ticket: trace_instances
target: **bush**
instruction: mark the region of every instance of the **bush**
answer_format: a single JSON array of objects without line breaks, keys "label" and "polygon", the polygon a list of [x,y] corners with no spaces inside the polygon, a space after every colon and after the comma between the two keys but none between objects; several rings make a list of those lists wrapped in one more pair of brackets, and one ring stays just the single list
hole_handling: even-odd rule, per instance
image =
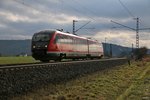
[{"label": "bush", "polygon": [[138,48],[134,50],[135,60],[143,60],[141,59],[147,55],[147,53],[148,49],[145,47],[140,47],[142,48]]}]

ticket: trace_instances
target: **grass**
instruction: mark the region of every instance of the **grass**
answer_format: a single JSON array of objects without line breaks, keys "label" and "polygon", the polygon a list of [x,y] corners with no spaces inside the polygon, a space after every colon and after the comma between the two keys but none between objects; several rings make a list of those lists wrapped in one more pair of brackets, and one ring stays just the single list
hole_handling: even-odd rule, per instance
[{"label": "grass", "polygon": [[143,100],[149,100],[150,98],[150,63],[134,62],[132,62],[130,66],[126,64],[122,66],[112,68],[93,73],[93,74],[82,76],[79,78],[70,81],[65,83],[57,84],[50,84],[46,86],[41,89],[34,90],[34,91],[22,96],[14,97],[13,100]]},{"label": "grass", "polygon": [[141,73],[137,79],[133,80],[133,82],[130,86],[124,93],[125,94],[122,94],[118,100],[126,99],[131,100],[135,99],[136,100],[150,100],[150,63],[147,68]]},{"label": "grass", "polygon": [[33,63],[38,61],[34,60],[35,59],[30,56],[26,56],[28,57],[0,57],[0,64],[14,64],[27,63]]}]

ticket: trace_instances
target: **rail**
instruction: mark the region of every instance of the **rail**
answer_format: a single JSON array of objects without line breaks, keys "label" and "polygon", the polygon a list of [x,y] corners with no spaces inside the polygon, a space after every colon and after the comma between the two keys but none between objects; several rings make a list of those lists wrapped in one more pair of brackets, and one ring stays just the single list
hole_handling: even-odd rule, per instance
[{"label": "rail", "polygon": [[97,61],[101,62],[108,61],[112,61],[125,59],[127,58],[112,58],[110,59],[103,59],[89,60],[74,61],[59,62],[47,63],[31,63],[27,64],[29,63],[23,64],[13,64],[1,65],[0,67],[0,71],[5,70],[22,69],[33,68],[43,67],[50,66],[56,66],[62,64],[63,65],[67,64],[80,63],[93,62],[97,62]]}]

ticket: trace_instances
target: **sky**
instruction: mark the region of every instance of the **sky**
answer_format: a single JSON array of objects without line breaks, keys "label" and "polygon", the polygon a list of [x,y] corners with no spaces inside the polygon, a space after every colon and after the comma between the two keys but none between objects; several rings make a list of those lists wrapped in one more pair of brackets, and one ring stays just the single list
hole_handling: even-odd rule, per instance
[{"label": "sky", "polygon": [[[42,30],[53,29],[62,29],[66,32],[72,33],[73,20],[76,20],[75,25],[75,30],[79,30],[76,33],[77,35],[97,39],[100,43],[105,42],[124,46],[131,47],[132,43],[135,48],[136,38],[136,31],[132,30],[111,22],[111,20],[126,26],[136,29],[136,22],[135,18],[139,18],[139,29],[146,28],[150,28],[150,0],[0,0],[0,40],[18,40],[31,39],[33,34],[37,32]],[[146,47],[150,48],[150,29],[146,30],[139,30],[139,43],[140,47],[146,46]],[[80,27],[85,26],[82,28]]]}]

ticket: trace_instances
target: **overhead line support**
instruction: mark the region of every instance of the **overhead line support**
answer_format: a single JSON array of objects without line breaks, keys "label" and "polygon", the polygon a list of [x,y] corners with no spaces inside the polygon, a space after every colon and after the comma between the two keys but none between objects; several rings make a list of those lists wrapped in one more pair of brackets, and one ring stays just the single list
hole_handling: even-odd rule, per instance
[{"label": "overhead line support", "polygon": [[136,48],[139,48],[139,18],[137,16],[136,21],[137,21],[136,24]]}]

